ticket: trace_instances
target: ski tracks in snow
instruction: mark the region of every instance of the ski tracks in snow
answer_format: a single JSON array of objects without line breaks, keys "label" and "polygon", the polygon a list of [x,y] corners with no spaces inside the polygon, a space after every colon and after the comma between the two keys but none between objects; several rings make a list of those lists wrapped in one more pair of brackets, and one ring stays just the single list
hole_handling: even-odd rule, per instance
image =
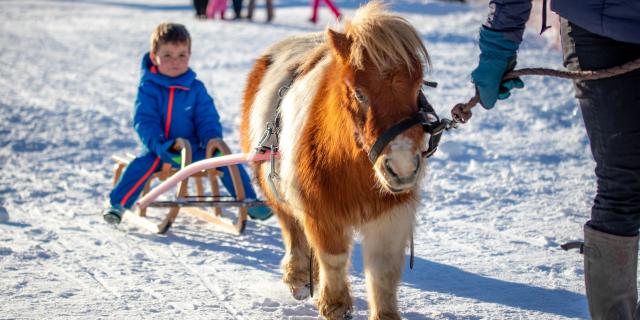
[{"label": "ski tracks in snow", "polygon": [[[208,279],[207,277],[203,276],[204,272],[200,272],[197,267],[188,263],[176,250],[172,244],[168,246],[173,256],[184,268],[190,272],[192,276],[196,277],[200,282],[211,294],[215,298],[220,301],[225,310],[226,310],[236,319],[245,319],[238,315],[238,311],[234,308],[228,300],[219,286],[217,279],[213,278],[213,282]],[[213,274],[219,273],[209,265],[209,269],[213,269]]]}]

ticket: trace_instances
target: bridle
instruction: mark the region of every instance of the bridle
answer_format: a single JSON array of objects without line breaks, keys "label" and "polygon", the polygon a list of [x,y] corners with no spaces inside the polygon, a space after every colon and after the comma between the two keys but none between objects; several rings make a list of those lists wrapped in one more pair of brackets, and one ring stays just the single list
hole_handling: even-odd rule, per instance
[{"label": "bridle", "polygon": [[[369,160],[374,164],[386,146],[396,137],[416,125],[421,125],[424,131],[430,135],[427,150],[422,152],[423,157],[428,158],[432,156],[437,150],[443,131],[455,126],[455,122],[445,118],[440,119],[422,91],[420,91],[417,98],[418,111],[387,129],[380,135],[371,148],[368,153]],[[256,151],[263,152],[268,149],[274,153],[278,151],[279,137],[280,105],[287,91],[297,76],[297,74],[293,74],[288,84],[281,87],[278,91],[278,100],[274,115],[273,121],[267,123],[267,127],[261,139]],[[423,81],[423,84],[433,88],[437,87],[437,82]],[[276,159],[272,159],[271,163],[273,168]],[[271,170],[274,175],[275,170]],[[272,141],[275,137],[275,143]]]},{"label": "bridle", "polygon": [[[400,121],[386,130],[381,134],[373,145],[368,153],[368,158],[374,164],[386,146],[396,137],[405,131],[417,125],[421,125],[424,131],[430,135],[427,150],[422,152],[423,157],[428,158],[434,154],[438,147],[443,131],[451,126],[451,120],[445,119],[440,120],[433,107],[428,101],[425,95],[420,91],[418,97],[418,111],[406,118]],[[426,85],[435,87],[437,84],[430,82],[425,82]]]}]

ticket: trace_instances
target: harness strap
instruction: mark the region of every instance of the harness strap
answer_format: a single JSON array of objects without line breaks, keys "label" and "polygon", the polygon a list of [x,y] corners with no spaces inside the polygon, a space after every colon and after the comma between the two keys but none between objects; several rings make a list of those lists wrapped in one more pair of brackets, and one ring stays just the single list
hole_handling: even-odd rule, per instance
[{"label": "harness strap", "polygon": [[414,230],[412,230],[410,236],[410,251],[409,266],[411,270],[413,270],[414,264]]},{"label": "harness strap", "polygon": [[542,0],[542,14],[541,12],[542,18],[542,24],[540,32],[541,36],[547,29],[551,28],[551,26],[548,26],[547,23],[547,0]]},{"label": "harness strap", "polygon": [[313,265],[313,260],[314,254],[313,249],[310,249],[309,264],[309,283],[310,297],[314,298],[313,297],[314,289],[314,282]]},{"label": "harness strap", "polygon": [[442,134],[447,127],[447,122],[443,121],[440,121],[435,123],[427,123],[423,124],[423,128],[426,132],[430,132],[431,136],[429,141],[429,145],[427,150],[423,152],[422,156],[427,158],[433,155],[437,150]]},{"label": "harness strap", "polygon": [[374,164],[382,151],[386,146],[390,142],[397,136],[408,129],[418,124],[422,123],[423,118],[420,113],[416,113],[411,117],[403,120],[398,123],[385,131],[378,139],[374,144],[368,154],[370,161]]}]

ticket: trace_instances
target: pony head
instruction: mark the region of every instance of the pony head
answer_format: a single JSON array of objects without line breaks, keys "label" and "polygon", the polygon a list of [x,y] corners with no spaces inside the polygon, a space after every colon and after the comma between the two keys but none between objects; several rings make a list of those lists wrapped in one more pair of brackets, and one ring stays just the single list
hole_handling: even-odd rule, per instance
[{"label": "pony head", "polygon": [[353,121],[355,145],[369,154],[376,153],[371,159],[377,180],[384,189],[392,193],[402,193],[413,189],[423,171],[424,163],[422,152],[425,145],[426,134],[420,126],[413,126],[394,136],[378,150],[374,150],[381,144],[376,142],[397,129],[397,124],[410,118],[418,112],[418,98],[422,83],[423,70],[429,65],[429,56],[416,30],[403,18],[385,11],[384,5],[378,2],[372,2],[357,11],[353,19],[346,24],[344,33],[328,30],[328,42],[335,59],[343,91],[342,106],[347,108]]}]

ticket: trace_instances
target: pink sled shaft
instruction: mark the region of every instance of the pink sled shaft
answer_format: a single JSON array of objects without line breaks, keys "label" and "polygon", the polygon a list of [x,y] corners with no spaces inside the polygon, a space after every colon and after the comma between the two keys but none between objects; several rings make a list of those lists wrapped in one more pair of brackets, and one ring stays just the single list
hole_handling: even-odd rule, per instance
[{"label": "pink sled shaft", "polygon": [[[207,159],[195,162],[183,168],[166,180],[154,188],[143,197],[136,202],[136,206],[140,208],[145,208],[163,193],[194,174],[204,170],[243,163],[269,160],[272,152],[268,151],[264,153],[242,153],[226,155]],[[274,156],[278,157],[277,152]]]}]

